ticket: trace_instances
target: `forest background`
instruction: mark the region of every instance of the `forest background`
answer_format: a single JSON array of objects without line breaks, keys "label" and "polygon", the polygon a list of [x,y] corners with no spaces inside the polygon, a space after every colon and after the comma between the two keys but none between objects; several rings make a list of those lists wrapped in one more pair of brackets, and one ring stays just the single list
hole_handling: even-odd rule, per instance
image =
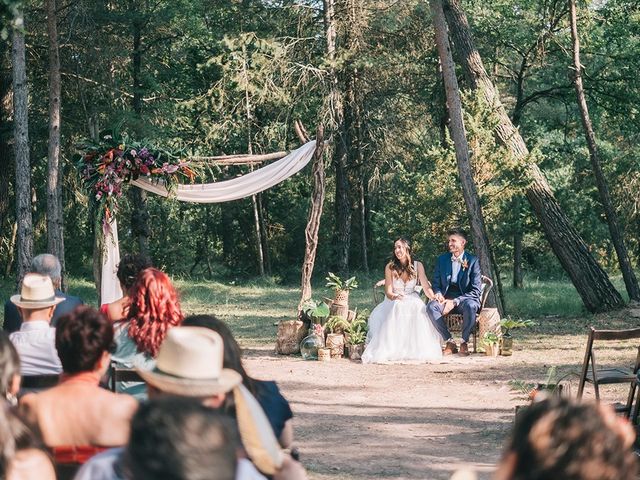
[{"label": "forest background", "polygon": [[[397,235],[411,238],[417,257],[429,266],[443,249],[447,228],[469,224],[458,176],[454,149],[448,133],[445,94],[427,1],[329,0],[319,1],[73,0],[56,4],[51,1],[23,4],[29,125],[30,190],[34,253],[48,250],[47,202],[50,161],[50,46],[55,39],[59,53],[61,124],[59,176],[66,273],[90,279],[92,275],[96,210],[75,166],[81,141],[119,132],[130,138],[192,156],[271,152],[296,148],[300,143],[292,125],[298,118],[311,134],[320,123],[327,127],[326,137],[341,129],[349,148],[327,150],[327,193],[320,230],[315,276],[324,277],[328,271],[379,276]],[[571,41],[567,1],[474,0],[462,2],[479,52],[512,121],[527,142],[531,159],[541,167],[561,206],[600,265],[612,275],[618,274],[618,265],[591,168],[573,84]],[[143,194],[133,188],[121,199],[119,216],[121,251],[148,251],[156,265],[176,276],[237,280],[263,275],[277,283],[299,283],[312,180],[310,168],[256,197],[223,204],[193,205]],[[633,267],[640,265],[640,155],[638,151],[640,91],[640,4],[630,0],[578,2],[578,28],[581,36],[585,91],[606,177]],[[465,124],[495,268],[502,279],[518,288],[529,280],[566,278],[524,196],[526,180],[517,161],[493,137],[497,120],[482,99],[466,85],[460,72]],[[14,279],[20,262],[15,253],[21,222],[16,213],[16,175],[11,36],[0,43],[0,273]],[[250,169],[202,163],[200,183],[231,178]],[[327,54],[325,12],[334,8],[335,54]],[[46,27],[52,2],[57,33]],[[335,90],[341,95],[340,115],[336,119]]]}]

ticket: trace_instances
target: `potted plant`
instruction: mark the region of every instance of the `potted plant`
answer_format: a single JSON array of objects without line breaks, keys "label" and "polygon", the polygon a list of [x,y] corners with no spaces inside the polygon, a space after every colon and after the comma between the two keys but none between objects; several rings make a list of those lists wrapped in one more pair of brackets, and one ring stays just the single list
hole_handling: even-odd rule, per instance
[{"label": "potted plant", "polygon": [[302,311],[308,318],[311,324],[319,324],[323,326],[330,314],[329,306],[323,301],[318,301],[311,299],[302,304]]},{"label": "potted plant", "polygon": [[484,335],[482,340],[485,348],[485,352],[487,356],[497,356],[499,351],[500,336],[496,333],[491,331],[487,331]]},{"label": "potted plant", "polygon": [[363,315],[359,315],[349,326],[345,331],[345,338],[347,342],[348,355],[351,360],[360,360],[363,353],[368,330],[368,324],[366,319],[367,317]]},{"label": "potted plant", "polygon": [[340,316],[346,319],[348,315],[348,308],[349,292],[359,286],[355,276],[345,280],[331,272],[329,272],[326,278],[327,282],[326,286],[332,288],[334,291],[334,298],[331,307],[331,314]]},{"label": "potted plant", "polygon": [[344,337],[343,332],[349,328],[349,323],[343,318],[335,315],[330,317],[325,324],[325,328],[327,332],[326,343],[326,347],[331,349],[331,358],[339,358],[343,356],[344,350]]},{"label": "potted plant", "polygon": [[502,336],[500,350],[501,355],[506,356],[512,355],[513,343],[513,337],[509,330],[527,327],[535,325],[534,321],[528,320],[517,320],[507,317],[500,322]]}]

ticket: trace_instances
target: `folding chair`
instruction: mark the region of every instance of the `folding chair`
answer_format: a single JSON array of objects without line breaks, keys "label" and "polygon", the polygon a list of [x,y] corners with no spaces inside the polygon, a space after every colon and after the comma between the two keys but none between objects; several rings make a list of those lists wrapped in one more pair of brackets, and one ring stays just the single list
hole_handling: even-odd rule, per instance
[{"label": "folding chair", "polygon": [[594,347],[594,342],[614,342],[640,338],[640,328],[621,330],[600,330],[590,327],[586,350],[580,376],[577,395],[578,400],[583,397],[585,383],[593,383],[596,400],[600,402],[600,385],[621,384],[629,383],[630,387],[626,404],[622,406],[616,406],[616,411],[629,417],[638,382],[638,371],[640,367],[640,346],[638,346],[635,361],[632,368],[616,367],[598,368]]},{"label": "folding chair", "polygon": [[109,382],[109,387],[112,392],[116,392],[116,387],[117,383],[125,382],[140,383],[144,383],[144,380],[138,373],[135,369],[118,367],[112,362],[110,367]]}]

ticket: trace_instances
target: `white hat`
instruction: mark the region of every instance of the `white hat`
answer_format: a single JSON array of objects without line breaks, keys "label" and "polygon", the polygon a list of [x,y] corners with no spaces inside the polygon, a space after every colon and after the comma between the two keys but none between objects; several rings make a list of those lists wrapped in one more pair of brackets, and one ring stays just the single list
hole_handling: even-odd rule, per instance
[{"label": "white hat", "polygon": [[20,294],[13,295],[9,300],[17,306],[26,309],[35,310],[42,309],[56,305],[65,300],[65,297],[56,297],[51,277],[35,273],[27,273],[23,279]]},{"label": "white hat", "polygon": [[155,369],[151,371],[140,368],[136,368],[141,377],[149,384],[164,392],[189,397],[204,397],[228,392],[243,381],[240,374],[234,370],[223,368],[224,347],[222,338],[218,333],[204,327],[180,327],[170,329],[158,352]]}]

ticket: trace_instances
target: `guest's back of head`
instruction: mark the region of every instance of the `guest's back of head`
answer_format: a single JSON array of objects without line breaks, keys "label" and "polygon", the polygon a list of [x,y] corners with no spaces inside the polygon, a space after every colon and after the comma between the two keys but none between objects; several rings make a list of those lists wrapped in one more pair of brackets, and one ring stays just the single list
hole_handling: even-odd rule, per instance
[{"label": "guest's back of head", "polygon": [[49,276],[53,283],[55,288],[60,288],[61,277],[62,273],[60,261],[55,255],[46,253],[44,254],[40,254],[34,257],[31,264],[31,271],[42,275]]},{"label": "guest's back of head", "polygon": [[168,276],[163,272],[154,268],[147,268],[140,273],[130,291],[130,305],[127,320],[130,321],[128,332],[130,337],[135,341],[139,351],[155,357],[170,328],[181,324],[183,319],[177,292]]},{"label": "guest's back of head", "polygon": [[132,421],[131,434],[125,453],[125,466],[135,480],[154,480],[160,478],[171,480],[234,480],[236,471],[236,452],[239,445],[237,432],[231,419],[219,412],[205,406],[197,399],[170,396],[155,399],[141,406]]},{"label": "guest's back of head", "polygon": [[580,403],[562,398],[551,398],[530,405],[519,413],[503,458],[496,473],[495,480],[635,480],[638,468],[631,446],[634,436],[630,426],[614,414],[611,408],[588,403]]},{"label": "guest's back of head", "polygon": [[56,347],[64,372],[70,374],[96,370],[104,354],[114,346],[113,339],[114,335],[112,323],[101,313],[93,308],[86,306],[79,306],[72,312],[60,318],[56,331]]},{"label": "guest's back of head", "polygon": [[118,265],[117,272],[117,276],[124,291],[125,295],[135,283],[140,272],[153,266],[150,260],[147,256],[139,254],[128,254],[122,258]]}]

